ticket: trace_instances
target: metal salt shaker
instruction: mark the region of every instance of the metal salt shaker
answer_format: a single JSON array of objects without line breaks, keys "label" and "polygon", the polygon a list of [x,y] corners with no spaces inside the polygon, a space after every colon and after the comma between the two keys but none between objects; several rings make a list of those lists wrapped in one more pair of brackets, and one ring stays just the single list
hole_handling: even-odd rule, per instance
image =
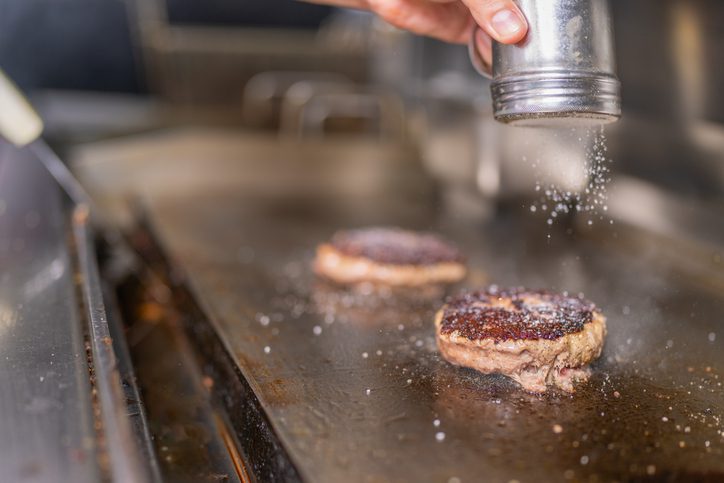
[{"label": "metal salt shaker", "polygon": [[[493,41],[492,95],[495,120],[516,125],[547,125],[556,121],[599,124],[617,121],[621,114],[620,83],[615,74],[612,25],[608,0],[515,0],[527,19],[529,28],[526,38],[516,45],[505,45]],[[476,50],[473,35],[470,44],[471,59],[479,72],[489,75]]]}]

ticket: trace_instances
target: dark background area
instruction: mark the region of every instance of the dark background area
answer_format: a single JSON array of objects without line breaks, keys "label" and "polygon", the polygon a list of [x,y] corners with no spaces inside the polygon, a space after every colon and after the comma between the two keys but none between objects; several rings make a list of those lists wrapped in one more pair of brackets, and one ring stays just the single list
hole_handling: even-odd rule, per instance
[{"label": "dark background area", "polygon": [[[133,2],[121,0],[0,0],[0,67],[26,91],[43,88],[144,93],[145,89],[137,43],[133,36],[135,20],[131,14]],[[315,28],[330,12],[330,8],[288,0],[169,0],[165,3],[170,24]]]}]

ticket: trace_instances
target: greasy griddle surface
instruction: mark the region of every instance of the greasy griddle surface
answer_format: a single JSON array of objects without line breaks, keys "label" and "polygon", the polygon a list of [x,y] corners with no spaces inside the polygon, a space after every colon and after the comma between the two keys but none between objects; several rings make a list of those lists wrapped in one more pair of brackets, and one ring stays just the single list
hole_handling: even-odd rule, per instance
[{"label": "greasy griddle surface", "polygon": [[[202,153],[185,148],[160,157],[154,150],[145,158],[116,155],[118,160],[85,165],[87,185],[103,205],[121,206],[130,195],[139,193],[168,255],[179,265],[263,405],[295,465],[306,480],[318,482],[385,481],[433,482],[528,481],[664,479],[689,481],[703,475],[724,479],[724,459],[722,437],[724,346],[721,293],[704,275],[671,269],[657,243],[641,240],[618,223],[602,226],[585,241],[552,228],[549,239],[545,221],[531,215],[501,216],[487,223],[465,213],[465,205],[452,207],[437,203],[419,175],[374,151],[343,144],[339,152],[320,147],[284,151],[276,137],[261,145],[246,137],[221,154],[213,150],[218,142],[204,144]],[[608,337],[601,359],[593,365],[593,377],[572,397],[560,394],[532,397],[504,378],[455,367],[441,359],[434,345],[434,294],[416,292],[377,297],[342,291],[313,277],[310,267],[315,247],[339,229],[383,225],[439,232],[462,248],[471,269],[468,287],[489,283],[583,293],[608,317]],[[375,177],[373,169],[390,170],[390,175]]]},{"label": "greasy griddle surface", "polygon": [[[188,274],[192,284],[253,385],[300,472],[311,481],[481,481],[558,481],[563,478],[586,479],[595,475],[604,480],[670,475],[682,480],[702,474],[724,475],[722,428],[724,408],[721,308],[715,293],[689,288],[680,276],[668,275],[655,254],[606,252],[597,242],[575,242],[569,237],[525,229],[511,219],[476,224],[426,212],[396,215],[389,202],[378,212],[356,217],[354,210],[336,214],[315,203],[306,206],[236,200],[233,193],[223,193],[223,205],[216,194],[152,202],[150,212],[163,243]],[[608,317],[609,335],[601,360],[594,364],[593,378],[572,397],[556,393],[541,397],[528,395],[503,377],[487,376],[449,365],[436,353],[432,319],[439,302],[347,292],[317,281],[309,270],[315,245],[340,227],[382,223],[429,229],[428,221],[469,253],[473,279],[584,292]]]}]

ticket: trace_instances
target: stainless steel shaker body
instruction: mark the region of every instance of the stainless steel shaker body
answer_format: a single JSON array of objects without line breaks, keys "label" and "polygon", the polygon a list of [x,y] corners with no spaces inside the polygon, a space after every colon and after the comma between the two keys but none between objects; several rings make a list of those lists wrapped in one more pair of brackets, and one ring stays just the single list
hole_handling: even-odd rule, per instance
[{"label": "stainless steel shaker body", "polygon": [[506,45],[493,42],[493,81],[491,86],[495,118],[501,122],[531,125],[548,123],[554,120],[578,118],[577,122],[609,123],[620,118],[620,83],[616,77],[611,16],[607,0],[515,0],[528,20],[529,30],[525,39],[517,45]]}]

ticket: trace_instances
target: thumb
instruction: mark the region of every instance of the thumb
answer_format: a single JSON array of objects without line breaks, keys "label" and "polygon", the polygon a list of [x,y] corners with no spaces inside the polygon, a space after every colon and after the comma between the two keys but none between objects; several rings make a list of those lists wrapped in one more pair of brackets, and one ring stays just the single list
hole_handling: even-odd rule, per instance
[{"label": "thumb", "polygon": [[527,33],[528,25],[524,15],[513,0],[462,0],[465,5],[469,8],[473,17],[478,25],[493,38],[499,42],[509,44],[516,43],[522,40]]}]

